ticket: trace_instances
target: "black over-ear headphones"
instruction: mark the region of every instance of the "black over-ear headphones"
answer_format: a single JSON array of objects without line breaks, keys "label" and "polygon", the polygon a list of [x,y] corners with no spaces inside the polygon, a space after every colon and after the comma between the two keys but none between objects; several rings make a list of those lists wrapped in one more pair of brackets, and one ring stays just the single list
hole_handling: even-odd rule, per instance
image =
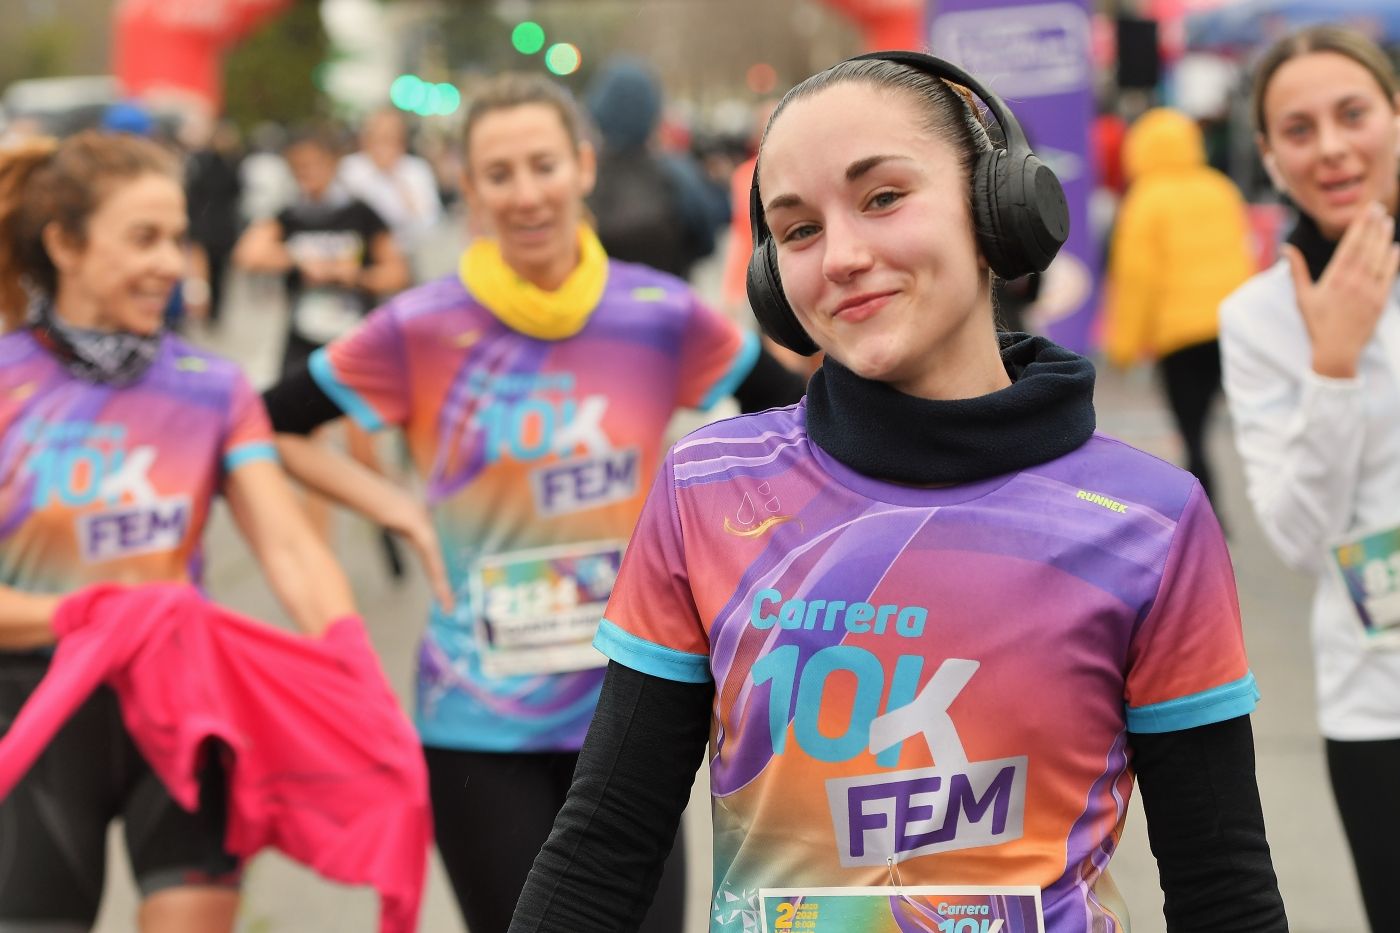
[{"label": "black over-ear headphones", "polygon": [[[850,61],[884,59],[967,87],[987,105],[1003,132],[1006,147],[981,153],[973,170],[971,197],[974,227],[981,250],[992,270],[1006,280],[1045,270],[1067,238],[1070,218],[1063,190],[1054,173],[1034,154],[1020,125],[1003,102],[962,69],[928,54],[906,51],[884,51],[857,56]],[[819,349],[800,324],[783,292],[779,276],[775,243],[764,218],[756,163],[750,193],[750,215],[754,247],[747,275],[747,292],[752,309],[764,331],[779,344],[805,356]]]}]

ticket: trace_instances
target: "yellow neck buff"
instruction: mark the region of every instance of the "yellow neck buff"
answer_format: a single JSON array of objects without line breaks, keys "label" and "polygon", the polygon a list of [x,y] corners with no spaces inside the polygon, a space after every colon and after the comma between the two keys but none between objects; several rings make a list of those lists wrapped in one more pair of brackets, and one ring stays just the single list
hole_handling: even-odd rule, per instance
[{"label": "yellow neck buff", "polygon": [[595,233],[586,225],[580,224],[578,232],[580,262],[556,291],[544,291],[521,277],[504,261],[497,240],[484,238],[474,241],[462,255],[459,272],[462,282],[475,297],[504,324],[519,332],[538,339],[559,340],[573,336],[583,328],[602,296],[607,280],[607,256]]}]

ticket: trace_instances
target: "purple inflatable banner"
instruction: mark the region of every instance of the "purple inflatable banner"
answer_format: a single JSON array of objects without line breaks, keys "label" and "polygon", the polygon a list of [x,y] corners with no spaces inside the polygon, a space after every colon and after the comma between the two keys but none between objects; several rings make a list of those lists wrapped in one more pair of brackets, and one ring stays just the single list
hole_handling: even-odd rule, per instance
[{"label": "purple inflatable banner", "polygon": [[1040,294],[1027,325],[1080,353],[1089,349],[1098,288],[1098,249],[1090,227],[1089,202],[1094,183],[1091,137],[1094,104],[1089,0],[930,0],[927,35],[932,53],[964,68],[1005,101],[1023,127],[1036,153],[1053,169],[1063,185],[1070,210],[1069,239],[1043,277]]}]

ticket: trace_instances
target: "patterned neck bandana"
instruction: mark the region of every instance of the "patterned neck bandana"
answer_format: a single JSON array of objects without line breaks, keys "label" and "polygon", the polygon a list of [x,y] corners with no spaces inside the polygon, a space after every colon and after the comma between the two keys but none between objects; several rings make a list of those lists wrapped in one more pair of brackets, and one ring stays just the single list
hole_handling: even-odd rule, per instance
[{"label": "patterned neck bandana", "polygon": [[31,325],[37,338],[59,358],[70,372],[86,381],[120,387],[132,384],[143,376],[158,356],[164,337],[164,330],[147,335],[119,331],[109,332],[76,327],[63,321],[54,313],[51,300],[45,297],[35,299],[30,312]]}]

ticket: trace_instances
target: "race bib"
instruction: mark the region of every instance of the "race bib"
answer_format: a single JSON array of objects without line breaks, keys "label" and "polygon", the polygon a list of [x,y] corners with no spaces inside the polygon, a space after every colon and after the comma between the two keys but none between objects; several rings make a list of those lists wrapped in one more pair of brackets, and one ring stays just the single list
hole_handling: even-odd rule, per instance
[{"label": "race bib", "polygon": [[1329,561],[1352,603],[1367,646],[1375,648],[1400,648],[1400,526],[1351,536],[1328,549]]},{"label": "race bib", "polygon": [[312,343],[325,344],[347,333],[362,320],[362,307],[356,295],[346,290],[338,289],[310,288],[302,291],[297,298],[292,314],[293,326],[299,335]]},{"label": "race bib", "polygon": [[918,930],[933,933],[1044,933],[1040,888],[1032,886],[994,887],[918,886],[911,887],[817,888],[761,889],[762,933],[891,933]]},{"label": "race bib", "polygon": [[483,671],[495,677],[561,673],[606,666],[607,658],[591,646],[620,567],[625,542],[607,541],[521,551],[481,559],[472,577],[472,603],[477,606],[476,637]]}]

